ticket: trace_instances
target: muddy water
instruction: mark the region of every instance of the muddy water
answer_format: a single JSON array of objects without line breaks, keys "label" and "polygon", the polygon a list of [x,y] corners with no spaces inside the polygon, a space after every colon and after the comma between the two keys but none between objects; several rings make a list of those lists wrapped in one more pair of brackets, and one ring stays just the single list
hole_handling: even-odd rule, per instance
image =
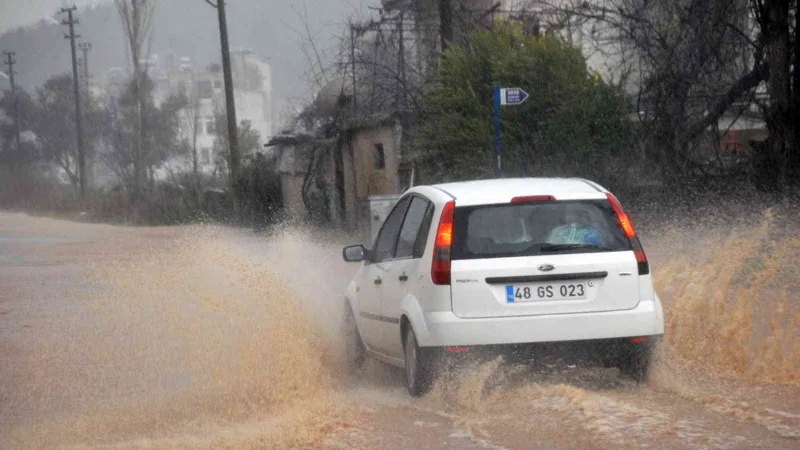
[{"label": "muddy water", "polygon": [[358,381],[344,378],[340,362],[341,292],[355,268],[339,261],[342,237],[287,229],[269,237],[211,226],[135,229],[72,223],[0,213],[0,403],[0,448],[641,448],[795,448],[800,444],[800,352],[797,257],[800,241],[770,212],[753,225],[723,232],[671,229],[644,235],[667,316],[668,336],[650,387],[635,387],[612,370],[578,367],[530,369],[497,361],[448,373],[425,399],[410,401],[402,390],[402,372],[370,362]]},{"label": "muddy water", "polygon": [[687,364],[706,373],[754,381],[800,383],[800,248],[800,235],[776,224],[779,220],[773,211],[767,211],[754,226],[736,232],[702,237],[702,242],[668,258],[659,268],[655,287],[670,304],[665,312],[667,341],[663,360],[674,365]]},{"label": "muddy water", "polygon": [[[280,245],[270,246],[262,239],[249,239],[262,247],[253,252],[233,232],[212,227],[169,229],[116,229],[75,224],[72,228],[42,219],[3,216],[7,239],[3,253],[13,261],[3,268],[2,284],[16,287],[3,301],[4,359],[11,362],[2,369],[3,445],[9,448],[63,446],[184,447],[277,448],[311,443],[341,415],[337,393],[341,378],[337,368],[334,302],[322,286],[313,297],[309,284],[314,264],[332,274],[328,266],[312,260],[292,271],[284,270],[299,255],[292,252],[294,235],[277,239]],[[70,238],[70,244],[46,242],[40,235]],[[341,293],[341,286],[330,287]]]}]

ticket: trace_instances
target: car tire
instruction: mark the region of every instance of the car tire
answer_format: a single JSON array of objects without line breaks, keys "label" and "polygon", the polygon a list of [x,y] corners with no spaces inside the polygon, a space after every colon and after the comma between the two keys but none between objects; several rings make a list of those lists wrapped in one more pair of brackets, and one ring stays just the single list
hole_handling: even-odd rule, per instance
[{"label": "car tire", "polygon": [[404,338],[404,343],[406,386],[409,393],[412,397],[419,397],[427,393],[430,388],[432,380],[432,369],[430,359],[424,357],[423,353],[418,345],[414,331],[409,327]]},{"label": "car tire", "polygon": [[349,303],[346,303],[345,308],[344,327],[345,349],[345,362],[347,371],[351,373],[356,371],[362,367],[366,358],[366,351],[356,323],[355,316]]},{"label": "car tire", "polygon": [[647,382],[652,359],[653,349],[652,344],[639,344],[630,349],[621,356],[618,362],[618,368],[622,374],[637,383],[643,383]]}]

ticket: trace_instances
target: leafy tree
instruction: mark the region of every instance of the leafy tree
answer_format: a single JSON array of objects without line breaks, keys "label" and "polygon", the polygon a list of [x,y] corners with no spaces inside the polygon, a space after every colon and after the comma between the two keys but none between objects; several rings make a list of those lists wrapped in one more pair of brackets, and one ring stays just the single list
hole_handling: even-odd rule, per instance
[{"label": "leafy tree", "polygon": [[[109,124],[104,133],[104,140],[109,148],[102,157],[109,168],[116,173],[119,178],[136,191],[137,168],[136,164],[141,163],[143,172],[149,175],[152,183],[153,179],[153,170],[173,155],[186,152],[179,137],[180,123],[180,113],[187,103],[186,97],[182,95],[171,95],[160,105],[156,105],[152,97],[153,83],[147,78],[145,83],[139,82],[139,89],[145,90],[144,103],[140,105],[140,97],[136,95],[138,91],[135,81],[131,82],[121,96],[107,105],[105,111]],[[145,114],[141,121],[146,131],[144,141],[140,141],[136,125],[139,120],[140,106],[144,106]]]},{"label": "leafy tree", "polygon": [[185,152],[179,134],[181,123],[180,112],[188,105],[188,99],[184,96],[179,94],[167,97],[163,103],[157,107],[151,103],[147,106],[147,114],[144,120],[145,128],[148,132],[145,138],[149,151],[144,160],[146,169],[150,171],[171,157]]},{"label": "leafy tree", "polygon": [[622,151],[629,127],[626,118],[626,101],[620,90],[603,82],[598,75],[590,72],[580,51],[558,37],[524,35],[520,26],[502,24],[494,32],[478,29],[463,45],[453,44],[443,54],[439,82],[430,89],[428,97],[428,113],[430,118],[423,130],[423,154],[417,157],[423,175],[439,178],[486,177],[494,175],[496,170],[493,116],[493,86],[519,86],[532,96],[521,106],[505,107],[501,110],[504,173],[510,175],[568,175],[592,173],[601,168],[599,162],[602,158]]},{"label": "leafy tree", "polygon": [[[252,127],[252,121],[244,120],[239,123],[238,130],[239,148],[242,155],[242,166],[236,180],[230,183],[239,206],[239,219],[252,226],[261,227],[276,219],[282,207],[282,196],[280,180],[276,167],[276,161],[265,157],[261,152],[261,138],[259,132]],[[218,108],[215,114],[214,131],[215,136],[214,143],[215,162],[220,173],[228,173],[227,164],[229,160],[228,146],[227,121],[224,110]]]},{"label": "leafy tree", "polygon": [[257,152],[261,149],[261,140],[260,133],[252,127],[252,122],[248,120],[244,120],[240,122],[238,132],[240,148],[243,154],[253,154]]},{"label": "leafy tree", "polygon": [[[14,108],[15,102],[14,95],[10,90],[6,90],[0,98],[0,164],[16,165],[34,160],[36,157],[33,146],[21,139],[21,148],[17,148],[16,134],[17,130],[14,121]],[[21,134],[31,130],[36,117],[36,109],[34,101],[29,94],[21,89],[16,89],[16,107],[19,119],[19,130]]]},{"label": "leafy tree", "polygon": [[283,206],[280,176],[276,170],[276,160],[267,158],[261,153],[251,153],[244,156],[242,170],[234,186],[241,208],[241,218],[252,226],[261,227],[279,218],[279,213]]},{"label": "leafy tree", "polygon": [[[226,173],[230,159],[229,150],[227,128],[227,119],[224,110],[217,109],[214,122],[214,141],[213,148],[215,156],[215,162],[220,171]],[[248,120],[244,120],[239,123],[238,130],[239,150],[242,157],[255,154],[260,148],[260,135],[258,131],[252,127],[252,122]]]},{"label": "leafy tree", "polygon": [[[33,129],[40,147],[41,157],[46,161],[56,164],[67,176],[72,184],[77,188],[79,184],[79,173],[75,118],[75,108],[72,78],[68,73],[49,78],[42,87],[37,90],[36,119]],[[84,144],[87,155],[91,154],[93,149],[98,141],[105,122],[105,117],[94,98],[83,104],[84,108],[85,137]]]}]

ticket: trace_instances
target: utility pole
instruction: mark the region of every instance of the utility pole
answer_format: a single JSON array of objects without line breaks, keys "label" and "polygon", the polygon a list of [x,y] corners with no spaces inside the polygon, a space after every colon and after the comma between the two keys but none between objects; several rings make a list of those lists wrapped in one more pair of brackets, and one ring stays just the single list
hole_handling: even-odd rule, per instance
[{"label": "utility pole", "polygon": [[68,19],[61,23],[69,26],[69,34],[65,35],[65,39],[70,39],[71,48],[73,77],[73,86],[75,99],[77,139],[80,181],[80,193],[81,199],[85,199],[86,189],[86,162],[83,145],[83,139],[80,94],[78,75],[76,44],[75,40],[81,36],[75,35],[74,25],[78,24],[78,20],[73,18],[73,12],[77,9],[75,5],[69,8],[62,8],[60,12],[68,14]]},{"label": "utility pole", "polygon": [[229,160],[230,168],[231,185],[233,186],[237,179],[239,174],[240,158],[238,144],[237,124],[235,108],[235,102],[231,69],[230,54],[228,38],[226,13],[224,0],[217,0],[215,5],[211,0],[205,0],[217,9],[218,16],[221,46],[224,83],[226,102],[227,123],[230,158]]},{"label": "utility pole", "polygon": [[451,0],[438,0],[439,2],[440,28],[442,53],[446,50],[448,46],[453,39],[453,26],[452,22],[453,20]]},{"label": "utility pole", "polygon": [[[83,54],[82,62],[83,66],[83,78],[84,114],[89,111],[91,99],[90,88],[89,61],[88,54],[92,48],[92,44],[89,42],[80,42],[79,47]],[[94,182],[94,172],[95,150],[90,142],[87,146],[85,160],[86,158],[86,173],[85,177],[87,186],[92,186]],[[87,125],[90,129],[89,120],[84,117],[87,121]]]},{"label": "utility pole", "polygon": [[398,62],[398,66],[401,84],[398,91],[398,99],[397,103],[402,110],[406,110],[406,102],[407,98],[406,94],[407,84],[406,75],[405,46],[405,42],[404,28],[405,24],[404,17],[404,11],[401,10],[399,18]]},{"label": "utility pole", "polygon": [[353,113],[357,115],[357,85],[356,71],[355,48],[356,30],[357,25],[354,24],[350,26],[351,54],[352,76],[353,109]]},{"label": "utility pole", "polygon": [[8,67],[8,74],[13,102],[13,110],[15,131],[16,149],[18,154],[17,157],[22,158],[21,141],[20,133],[21,134],[18,106],[18,98],[15,86],[15,73],[13,67],[17,60],[14,60],[15,52],[4,51],[5,60],[4,62]]},{"label": "utility pole", "polygon": [[83,42],[78,45],[83,54],[83,60],[82,58],[83,66],[84,92],[88,100],[89,90],[89,74],[88,53],[92,48],[92,44],[89,42]]},{"label": "utility pole", "polygon": [[146,153],[145,149],[144,134],[144,98],[142,92],[142,72],[140,66],[141,49],[140,34],[141,18],[139,4],[137,0],[131,0],[131,5],[132,15],[130,19],[133,25],[129,39],[132,41],[131,48],[133,62],[137,111],[137,133],[136,146],[134,152],[134,193],[133,197],[136,203],[140,201],[143,188],[145,175],[144,162]]}]

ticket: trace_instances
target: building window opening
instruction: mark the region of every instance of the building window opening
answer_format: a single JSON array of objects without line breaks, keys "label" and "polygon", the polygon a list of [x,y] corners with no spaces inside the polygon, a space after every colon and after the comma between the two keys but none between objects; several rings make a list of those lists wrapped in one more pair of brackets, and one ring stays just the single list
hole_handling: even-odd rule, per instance
[{"label": "building window opening", "polygon": [[375,143],[373,153],[374,169],[385,169],[385,156],[384,147],[382,143]]}]

